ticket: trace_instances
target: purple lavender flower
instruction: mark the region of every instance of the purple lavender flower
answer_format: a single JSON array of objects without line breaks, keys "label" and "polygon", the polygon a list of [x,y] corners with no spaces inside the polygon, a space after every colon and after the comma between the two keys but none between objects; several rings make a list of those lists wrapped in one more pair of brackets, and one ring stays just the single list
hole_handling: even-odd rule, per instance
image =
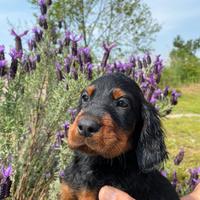
[{"label": "purple lavender flower", "polygon": [[9,71],[9,77],[12,79],[14,79],[16,75],[18,67],[18,60],[16,59],[17,60],[12,60]]},{"label": "purple lavender flower", "polygon": [[190,177],[188,183],[190,190],[193,191],[199,181],[199,176],[200,172],[199,174],[199,168],[195,168],[193,169],[189,169]]},{"label": "purple lavender flower", "polygon": [[43,31],[39,28],[38,27],[34,27],[32,30],[33,34],[34,32],[36,42],[40,42],[42,38],[43,34]]},{"label": "purple lavender flower", "polygon": [[68,56],[65,60],[64,58],[64,68],[67,73],[70,73],[70,70],[71,60]]},{"label": "purple lavender flower", "polygon": [[136,67],[136,58],[133,56],[131,56],[129,60],[129,63],[133,64],[131,65],[133,68]]},{"label": "purple lavender flower", "polygon": [[28,31],[29,30],[27,30],[20,34],[18,34],[13,30],[15,29],[11,29],[11,35],[15,36],[15,47],[17,51],[23,51],[21,38],[26,35],[27,35]]},{"label": "purple lavender flower", "polygon": [[70,41],[71,32],[70,31],[66,31],[65,34],[65,46],[69,47]]},{"label": "purple lavender flower", "polygon": [[161,175],[165,177],[167,177],[167,172],[163,170],[159,172],[161,173]]},{"label": "purple lavender flower", "polygon": [[68,135],[68,131],[70,124],[67,120],[64,124],[64,129],[66,137]]},{"label": "purple lavender flower", "polygon": [[48,29],[47,19],[46,15],[42,15],[40,16],[38,22],[39,20],[39,25],[45,29],[45,30]]},{"label": "purple lavender flower", "polygon": [[5,51],[5,46],[4,45],[0,45],[0,60],[4,60],[5,58],[4,49]]},{"label": "purple lavender flower", "polygon": [[21,50],[17,51],[16,49],[11,49],[9,55],[11,56],[12,60],[11,59],[11,64],[9,72],[9,77],[12,79],[14,79],[17,72],[18,64],[18,59],[21,59],[23,54]]},{"label": "purple lavender flower", "polygon": [[59,176],[61,179],[64,178],[64,170],[62,170],[59,172]]},{"label": "purple lavender flower", "polygon": [[147,64],[150,65],[151,63],[151,58],[149,53],[147,53]]},{"label": "purple lavender flower", "polygon": [[160,98],[162,94],[162,90],[160,89],[156,89],[153,94],[155,98],[159,99]]},{"label": "purple lavender flower", "polygon": [[37,56],[29,56],[29,61],[31,70],[35,70],[36,68],[36,66]]},{"label": "purple lavender flower", "polygon": [[0,69],[5,67],[7,63],[7,61],[5,60],[0,60]]},{"label": "purple lavender flower", "polygon": [[10,177],[8,177],[2,182],[4,183],[0,184],[0,199],[4,199],[10,196],[10,189],[12,184],[12,180],[11,182]]},{"label": "purple lavender flower", "polygon": [[153,105],[155,105],[158,100],[157,97],[156,99],[154,95],[153,94],[150,100],[150,103]]},{"label": "purple lavender flower", "polygon": [[68,113],[70,114],[71,118],[71,123],[74,121],[77,113],[77,110],[75,109],[70,108],[69,110],[68,108]]},{"label": "purple lavender flower", "polygon": [[107,63],[111,50],[117,45],[114,43],[109,44],[104,42],[103,43],[104,54],[101,62],[101,67],[105,68],[107,64]]},{"label": "purple lavender flower", "polygon": [[176,156],[174,160],[174,164],[177,165],[179,165],[182,161],[184,157],[184,150],[182,147],[179,152]]},{"label": "purple lavender flower", "polygon": [[56,73],[58,81],[62,81],[64,79],[61,69],[61,64],[57,62],[55,64],[56,69]]},{"label": "purple lavender flower", "polygon": [[36,44],[35,40],[31,39],[29,39],[27,43],[28,43],[28,47],[31,52],[34,48],[36,48],[37,45]]},{"label": "purple lavender flower", "polygon": [[47,8],[45,0],[38,0],[38,3],[40,7],[40,10],[43,16],[44,15],[47,13]]},{"label": "purple lavender flower", "polygon": [[88,47],[84,47],[86,48],[82,48],[83,58],[83,60],[84,64],[91,63],[92,62],[92,58],[90,52],[90,48]]},{"label": "purple lavender flower", "polygon": [[7,61],[5,60],[0,60],[0,77],[4,77],[2,76],[6,75],[6,67]]},{"label": "purple lavender flower", "polygon": [[164,97],[168,96],[169,92],[169,86],[166,86],[163,92]]},{"label": "purple lavender flower", "polygon": [[4,45],[0,45],[0,54],[3,53],[4,53],[5,47]]},{"label": "purple lavender flower", "polygon": [[11,56],[12,60],[14,60],[21,59],[23,54],[21,50],[19,50],[19,51],[14,48],[12,50],[11,48],[9,55]]},{"label": "purple lavender flower", "polygon": [[56,143],[58,147],[61,145],[62,145],[64,137],[65,136],[63,132],[59,131],[57,131],[56,136]]},{"label": "purple lavender flower", "polygon": [[111,64],[107,64],[107,74],[112,74],[114,72],[115,66],[116,65]]},{"label": "purple lavender flower", "polygon": [[144,68],[147,68],[148,66],[147,61],[145,57],[143,57],[143,64]]},{"label": "purple lavender flower", "polygon": [[4,177],[5,179],[11,176],[12,172],[12,167],[10,164],[7,168],[3,167],[2,166],[1,173],[3,175],[3,179]]},{"label": "purple lavender flower", "polygon": [[104,50],[108,52],[110,52],[115,46],[116,48],[116,44],[114,43],[109,44],[104,42],[103,45]]},{"label": "purple lavender flower", "polygon": [[34,57],[36,57],[36,61],[39,63],[41,61],[41,57],[40,54],[38,54]]},{"label": "purple lavender flower", "polygon": [[138,68],[140,69],[144,68],[143,67],[142,63],[139,57],[137,60]]},{"label": "purple lavender flower", "polygon": [[177,186],[178,181],[177,176],[177,174],[175,170],[173,173],[172,182],[171,183],[174,188],[178,187]]},{"label": "purple lavender flower", "polygon": [[156,58],[156,60],[154,64],[154,71],[156,74],[160,74],[162,72],[163,66],[163,61],[160,59],[160,55],[159,54]]},{"label": "purple lavender flower", "polygon": [[23,55],[22,62],[22,64],[24,72],[30,72],[31,70],[30,61],[29,60],[29,56],[25,55]]},{"label": "purple lavender flower", "polygon": [[15,29],[11,29],[11,35],[13,35],[13,36],[22,38],[23,36],[28,35],[26,34],[30,31],[27,30],[21,33],[22,34],[18,34],[13,30]]},{"label": "purple lavender flower", "polygon": [[173,90],[171,96],[171,103],[172,105],[176,105],[178,101],[178,97],[182,96],[179,94],[181,93],[177,93],[176,90]]},{"label": "purple lavender flower", "polygon": [[78,53],[78,61],[80,68],[79,67],[80,71],[81,72],[83,73],[84,70],[83,65],[82,57],[80,53]]},{"label": "purple lavender flower", "polygon": [[159,89],[158,89],[154,90],[154,92],[152,94],[151,98],[150,99],[150,103],[154,105],[155,105],[158,100],[161,96],[162,95],[162,91]]},{"label": "purple lavender flower", "polygon": [[154,74],[152,73],[148,76],[147,80],[150,85],[154,87],[156,86],[156,79]]},{"label": "purple lavender flower", "polygon": [[58,40],[58,45],[59,45],[58,49],[58,53],[61,54],[62,54],[63,50],[63,41],[62,40]]},{"label": "purple lavender flower", "polygon": [[134,78],[140,85],[142,78],[143,80],[143,74],[144,74],[142,70],[138,70],[135,72],[135,76]]},{"label": "purple lavender flower", "polygon": [[87,79],[90,80],[92,79],[92,71],[93,65],[90,63],[88,63],[87,66]]},{"label": "purple lavender flower", "polygon": [[77,49],[78,44],[77,44],[81,39],[82,41],[83,36],[81,35],[78,36],[73,34],[72,32],[70,35],[70,39],[72,42],[72,55],[75,56],[76,56],[78,52]]},{"label": "purple lavender flower", "polygon": [[77,71],[73,66],[70,71],[71,74],[75,81],[76,80],[78,79],[78,75]]},{"label": "purple lavender flower", "polygon": [[52,0],[46,0],[46,3],[49,7],[52,3]]}]

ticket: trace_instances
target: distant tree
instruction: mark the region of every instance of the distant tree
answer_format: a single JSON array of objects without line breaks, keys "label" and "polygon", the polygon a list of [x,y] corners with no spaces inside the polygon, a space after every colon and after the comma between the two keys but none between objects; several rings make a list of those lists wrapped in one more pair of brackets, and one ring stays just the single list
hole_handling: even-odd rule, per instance
[{"label": "distant tree", "polygon": [[200,60],[196,54],[197,52],[200,48],[200,38],[192,40],[185,41],[179,36],[177,36],[174,40],[173,44],[173,48],[171,52],[170,53],[170,65],[171,69],[170,69],[174,76],[175,77],[181,82],[196,81],[200,80]]},{"label": "distant tree", "polygon": [[[53,5],[49,13],[52,19],[63,25],[64,24],[65,28],[73,31],[78,32],[83,35],[84,43],[85,46],[90,46],[98,52],[97,47],[101,46],[103,41],[112,42],[118,43],[120,47],[119,51],[124,53],[131,52],[131,53],[141,51],[143,52],[151,49],[151,43],[154,39],[156,33],[160,30],[160,25],[152,17],[149,7],[140,0],[132,0],[134,1],[126,0],[57,0]],[[28,0],[33,4],[37,2],[37,0]]]}]

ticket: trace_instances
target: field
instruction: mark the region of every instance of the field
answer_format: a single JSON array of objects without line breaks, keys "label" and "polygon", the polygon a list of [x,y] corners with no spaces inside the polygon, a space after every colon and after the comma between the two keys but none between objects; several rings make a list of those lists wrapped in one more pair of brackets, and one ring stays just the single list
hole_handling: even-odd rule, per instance
[{"label": "field", "polygon": [[[178,176],[184,176],[188,173],[188,169],[196,167],[200,167],[200,84],[194,84],[187,86],[183,86],[178,89],[182,94],[178,104],[174,109],[171,115],[164,119],[163,120],[164,127],[166,131],[166,135],[167,145],[169,153],[170,158],[166,165],[166,166],[172,170],[177,170]],[[177,168],[173,164],[173,159],[178,152],[180,148],[184,148],[185,152],[185,156],[183,162]]]}]

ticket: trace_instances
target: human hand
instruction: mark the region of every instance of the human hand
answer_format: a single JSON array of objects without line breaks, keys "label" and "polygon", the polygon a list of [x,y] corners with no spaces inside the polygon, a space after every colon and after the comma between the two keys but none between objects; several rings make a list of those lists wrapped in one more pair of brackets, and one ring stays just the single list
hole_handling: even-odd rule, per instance
[{"label": "human hand", "polygon": [[[99,200],[130,200],[135,200],[135,199],[131,197],[126,193],[120,190],[110,186],[105,186],[103,187],[102,187],[99,193]],[[181,198],[181,200],[200,200],[200,182],[196,187],[194,191],[191,193]]]},{"label": "human hand", "polygon": [[200,183],[199,183],[194,190],[194,191],[186,196],[182,197],[181,200],[200,200]]},{"label": "human hand", "polygon": [[110,186],[104,186],[100,189],[99,196],[99,200],[135,200],[135,199],[131,197],[126,193],[120,190]]}]

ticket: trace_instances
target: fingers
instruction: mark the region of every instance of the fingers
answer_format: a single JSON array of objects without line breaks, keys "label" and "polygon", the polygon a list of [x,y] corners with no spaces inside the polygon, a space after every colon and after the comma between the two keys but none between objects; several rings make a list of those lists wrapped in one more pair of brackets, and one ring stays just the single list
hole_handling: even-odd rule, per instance
[{"label": "fingers", "polygon": [[135,200],[126,193],[115,188],[110,186],[106,186],[102,187],[99,193],[99,200]]},{"label": "fingers", "polygon": [[181,200],[200,200],[200,182],[196,187],[193,192],[181,198]]},{"label": "fingers", "polygon": [[195,197],[195,200],[200,200],[200,182],[195,188],[193,192],[190,194],[194,195],[192,196]]}]

